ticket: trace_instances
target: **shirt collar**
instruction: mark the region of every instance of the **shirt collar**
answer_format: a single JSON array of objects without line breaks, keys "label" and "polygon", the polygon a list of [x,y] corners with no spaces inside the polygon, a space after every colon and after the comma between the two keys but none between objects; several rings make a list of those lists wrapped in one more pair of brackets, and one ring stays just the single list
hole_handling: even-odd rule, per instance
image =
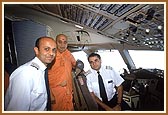
[{"label": "shirt collar", "polygon": [[[100,74],[102,73],[103,66],[102,64],[99,70]],[[94,74],[98,74],[96,70],[92,69],[91,69]]]},{"label": "shirt collar", "polygon": [[39,65],[39,69],[43,71],[47,68],[44,64],[45,63],[40,62],[42,61],[38,59],[40,58],[35,57],[33,61],[34,62],[38,64]]}]

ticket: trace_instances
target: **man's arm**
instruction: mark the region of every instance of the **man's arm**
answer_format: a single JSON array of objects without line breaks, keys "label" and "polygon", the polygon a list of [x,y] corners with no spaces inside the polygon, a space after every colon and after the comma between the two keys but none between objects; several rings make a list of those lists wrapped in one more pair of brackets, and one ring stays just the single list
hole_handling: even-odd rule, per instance
[{"label": "man's arm", "polygon": [[114,110],[119,111],[121,110],[121,105],[123,93],[123,86],[121,85],[117,87],[118,97],[117,101],[117,105],[113,108]]},{"label": "man's arm", "polygon": [[122,99],[123,95],[123,86],[121,85],[117,87],[118,97],[117,104],[121,104]]},{"label": "man's arm", "polygon": [[[25,71],[23,71],[18,74],[17,73],[13,80],[15,81],[9,81],[13,84],[10,84],[9,89],[10,87],[10,95],[11,95],[9,99],[10,100],[6,100],[4,101],[9,101],[6,105],[6,110],[9,111],[28,111],[30,106],[30,96],[31,92],[30,94],[32,84],[28,81],[30,81],[29,78],[30,78],[29,75],[31,74],[27,74],[27,72]],[[8,94],[6,98],[5,96],[5,99],[8,99]],[[13,75],[15,75],[14,73]],[[12,75],[11,77],[13,77]]]}]

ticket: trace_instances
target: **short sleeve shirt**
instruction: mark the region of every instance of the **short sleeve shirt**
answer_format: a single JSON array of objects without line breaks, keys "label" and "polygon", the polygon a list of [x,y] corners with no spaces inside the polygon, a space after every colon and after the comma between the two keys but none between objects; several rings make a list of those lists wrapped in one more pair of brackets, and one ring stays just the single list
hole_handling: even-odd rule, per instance
[{"label": "short sleeve shirt", "polygon": [[[116,86],[120,86],[124,81],[124,79],[120,76],[118,72],[115,71],[112,67],[108,66],[101,66],[100,71],[99,69],[100,74],[102,77],[106,92],[107,93],[108,101],[111,100],[116,93],[115,85]],[[102,100],[100,96],[100,93],[98,79],[98,74],[96,70],[90,69],[92,70],[89,70],[86,76],[87,78],[87,84],[89,91],[94,93],[100,100]]]}]

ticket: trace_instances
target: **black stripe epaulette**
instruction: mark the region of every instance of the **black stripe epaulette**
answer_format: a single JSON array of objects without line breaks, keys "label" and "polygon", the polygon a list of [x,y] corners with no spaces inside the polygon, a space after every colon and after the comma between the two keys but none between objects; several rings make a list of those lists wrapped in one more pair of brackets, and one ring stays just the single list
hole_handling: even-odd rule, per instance
[{"label": "black stripe epaulette", "polygon": [[39,69],[39,65],[36,63],[32,62],[31,65],[31,66],[36,68],[38,70]]},{"label": "black stripe epaulette", "polygon": [[112,70],[114,69],[110,66],[106,66],[106,69]]}]

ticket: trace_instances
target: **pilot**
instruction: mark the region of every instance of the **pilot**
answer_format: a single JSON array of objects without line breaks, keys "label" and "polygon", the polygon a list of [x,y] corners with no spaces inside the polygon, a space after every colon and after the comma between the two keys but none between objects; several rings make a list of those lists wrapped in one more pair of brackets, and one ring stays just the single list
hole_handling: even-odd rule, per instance
[{"label": "pilot", "polygon": [[130,110],[129,106],[128,105],[122,98],[123,92],[123,88],[122,84],[124,81],[124,80],[113,68],[109,66],[104,66],[100,64],[102,63],[100,55],[96,53],[92,53],[88,56],[88,60],[92,69],[87,72],[87,85],[89,90],[91,94],[95,99],[99,107],[99,110],[114,111],[126,110]]},{"label": "pilot", "polygon": [[35,57],[30,61],[24,64],[19,67],[11,74],[10,79],[9,86],[6,93],[5,98],[5,110],[8,111],[42,111],[47,110],[47,94],[45,81],[44,74],[45,76],[45,71],[47,67],[47,65],[53,61],[55,57],[56,53],[56,44],[54,39],[49,37],[41,37],[36,40],[36,41],[34,49],[35,53]]}]

